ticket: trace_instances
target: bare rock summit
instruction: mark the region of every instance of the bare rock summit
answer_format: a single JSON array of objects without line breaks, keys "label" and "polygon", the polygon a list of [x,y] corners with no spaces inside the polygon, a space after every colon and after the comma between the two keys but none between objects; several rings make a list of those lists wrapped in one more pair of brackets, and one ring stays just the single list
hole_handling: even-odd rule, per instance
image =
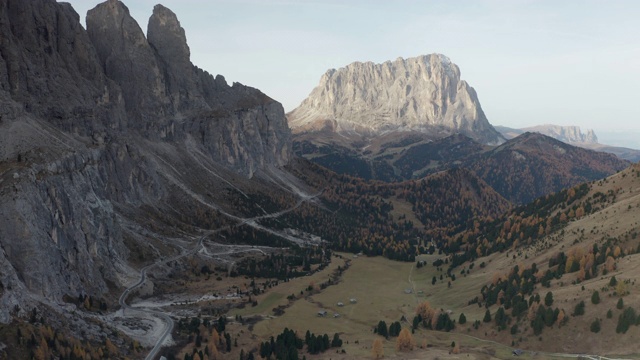
[{"label": "bare rock summit", "polygon": [[598,139],[595,133],[592,129],[588,129],[584,134],[578,126],[563,126],[546,124],[522,129],[523,131],[536,132],[549,136],[569,144],[598,144]]},{"label": "bare rock summit", "polygon": [[322,76],[319,84],[299,106],[288,114],[288,122],[294,133],[307,133],[327,130],[345,134],[354,133],[367,137],[395,131],[418,131],[442,137],[457,133],[461,133],[485,144],[499,144],[505,140],[488,121],[481,107],[475,90],[465,81],[460,79],[460,69],[447,57],[439,53],[406,59],[400,58],[380,64],[355,62],[337,70],[331,69]]}]

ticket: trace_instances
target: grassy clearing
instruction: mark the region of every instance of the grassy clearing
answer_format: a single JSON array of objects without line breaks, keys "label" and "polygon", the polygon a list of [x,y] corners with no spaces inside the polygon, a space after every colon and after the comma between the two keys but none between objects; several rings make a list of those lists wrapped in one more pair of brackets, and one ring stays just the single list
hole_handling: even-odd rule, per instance
[{"label": "grassy clearing", "polygon": [[[371,329],[382,319],[389,325],[394,321],[398,321],[404,316],[408,321],[403,323],[403,327],[409,327],[418,302],[428,300],[434,306],[453,311],[455,319],[461,311],[465,312],[470,323],[484,314],[484,308],[477,310],[477,305],[467,306],[471,294],[477,294],[484,283],[480,278],[488,276],[483,269],[475,268],[467,277],[460,275],[449,290],[446,280],[431,286],[432,276],[441,274],[430,263],[439,256],[433,255],[423,257],[429,262],[427,266],[420,269],[415,268],[413,263],[394,262],[380,257],[375,258],[353,257],[351,266],[343,275],[340,283],[325,289],[319,293],[296,300],[281,316],[269,318],[254,325],[253,332],[258,338],[265,339],[287,327],[298,331],[301,336],[308,330],[317,334],[341,334],[346,354],[326,353],[318,358],[345,359],[371,357],[371,344],[376,337]],[[442,359],[462,358],[461,355],[449,354],[452,340],[461,345],[464,359],[511,359],[511,347],[479,340],[465,335],[466,327],[460,326],[460,333],[449,333],[419,330],[413,335],[417,347],[415,352],[396,354],[394,337],[384,343],[385,358],[432,358],[436,356]],[[261,301],[270,305],[281,301],[280,295],[268,295]],[[406,294],[404,289],[412,289],[410,274],[417,293]],[[247,313],[260,311],[259,307],[241,310]],[[316,314],[321,310],[327,310],[328,315],[322,318]],[[292,288],[299,292],[309,281]],[[358,299],[354,305],[348,301],[352,298]],[[339,313],[340,317],[334,318],[333,313]],[[424,344],[430,348],[419,349]],[[338,302],[345,303],[341,308]],[[352,256],[344,254],[345,258]]]},{"label": "grassy clearing", "polygon": [[246,307],[242,309],[235,309],[230,312],[230,315],[240,315],[244,317],[248,316],[259,315],[268,317],[273,315],[272,309],[279,306],[286,306],[290,301],[286,298],[291,295],[301,297],[301,293],[306,294],[305,289],[310,285],[317,285],[328,280],[330,275],[340,266],[344,268],[347,255],[342,259],[335,256],[330,265],[321,272],[317,272],[309,276],[302,277],[293,279],[287,282],[280,282],[278,286],[257,297],[258,305],[255,307]]}]

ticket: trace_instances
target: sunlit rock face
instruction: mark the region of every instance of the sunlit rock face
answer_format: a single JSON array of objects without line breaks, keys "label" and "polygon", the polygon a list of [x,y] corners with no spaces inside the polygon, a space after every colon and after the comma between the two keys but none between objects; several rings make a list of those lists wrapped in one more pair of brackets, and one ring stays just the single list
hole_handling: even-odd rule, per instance
[{"label": "sunlit rock face", "polygon": [[460,79],[460,69],[445,56],[438,53],[406,59],[400,58],[380,64],[356,62],[337,70],[331,69],[322,76],[319,84],[299,106],[287,115],[290,127],[294,133],[299,133],[329,130],[344,133],[356,133],[367,136],[374,136],[385,132],[414,130],[446,136],[456,133],[462,133],[482,143],[493,144],[503,143],[504,139],[489,123],[481,107],[474,89],[465,81]]}]

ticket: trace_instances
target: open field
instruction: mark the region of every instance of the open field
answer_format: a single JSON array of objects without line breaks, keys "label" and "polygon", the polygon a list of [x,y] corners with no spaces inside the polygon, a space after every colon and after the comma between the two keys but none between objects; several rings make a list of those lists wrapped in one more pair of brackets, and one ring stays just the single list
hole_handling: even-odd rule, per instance
[{"label": "open field", "polygon": [[[302,336],[308,330],[316,334],[330,334],[339,333],[343,342],[344,354],[330,350],[323,354],[306,357],[317,359],[347,359],[371,357],[371,346],[376,336],[372,330],[379,320],[384,320],[388,325],[404,316],[408,321],[402,323],[403,327],[409,327],[417,302],[428,300],[434,306],[453,311],[452,318],[457,319],[461,311],[467,315],[467,325],[457,325],[456,331],[448,333],[420,329],[413,335],[417,349],[408,353],[400,353],[395,350],[395,337],[383,342],[385,358],[448,359],[511,359],[513,347],[508,346],[508,330],[498,334],[485,324],[475,331],[471,327],[473,321],[482,317],[485,309],[467,305],[467,297],[475,296],[489,275],[486,269],[474,268],[468,276],[459,276],[450,289],[444,280],[431,285],[432,276],[441,274],[430,263],[438,255],[424,256],[430,264],[417,270],[412,263],[401,263],[378,257],[374,258],[359,257],[343,254],[344,258],[351,258],[351,267],[343,273],[339,283],[312,295],[303,297],[291,302],[282,316],[273,316],[270,309],[277,305],[289,303],[285,294],[289,292],[298,293],[312,283],[328,278],[329,269],[305,278],[297,279],[281,285],[261,297],[257,306],[237,310],[233,313],[247,317],[254,315],[263,315],[265,319],[255,323],[250,331],[256,338],[262,340],[281,332],[285,327],[296,330]],[[519,358],[530,359],[559,359],[564,357],[541,352],[535,349],[545,349],[548,344],[537,339],[531,339],[532,350],[527,351]],[[245,337],[239,341],[242,346],[257,346],[258,342]],[[557,332],[550,330],[542,335],[545,340],[562,334],[563,329]],[[461,354],[450,354],[451,344],[454,340],[461,350]],[[408,295],[404,290],[412,288],[410,280],[414,282],[416,291]],[[327,310],[328,315],[322,318],[317,315],[319,310]],[[334,266],[345,261],[338,258],[333,261]],[[357,298],[357,303],[351,304],[349,298]],[[337,302],[343,302],[345,306],[337,306]],[[341,317],[333,317],[333,313],[339,313]]]}]

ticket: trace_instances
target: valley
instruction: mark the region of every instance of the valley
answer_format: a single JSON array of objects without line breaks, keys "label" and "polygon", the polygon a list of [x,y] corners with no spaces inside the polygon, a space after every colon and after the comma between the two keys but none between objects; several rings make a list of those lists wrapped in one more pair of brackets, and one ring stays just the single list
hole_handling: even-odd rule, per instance
[{"label": "valley", "polygon": [[571,142],[597,144],[595,133],[582,134],[578,128],[542,127],[510,137],[518,129],[495,129],[482,109],[476,90],[461,77],[461,69],[445,55],[434,53],[376,63],[358,61],[324,72],[318,85],[298,107],[286,114],[281,103],[256,89],[215,76],[193,64],[186,34],[176,14],[163,5],[155,5],[145,32],[122,1],[106,0],[87,12],[84,23],[70,4],[47,0],[0,0],[0,313],[0,359],[59,360],[116,359],[145,360],[426,358],[431,359],[631,359],[640,357],[640,289],[640,166],[632,149],[580,148]]}]

